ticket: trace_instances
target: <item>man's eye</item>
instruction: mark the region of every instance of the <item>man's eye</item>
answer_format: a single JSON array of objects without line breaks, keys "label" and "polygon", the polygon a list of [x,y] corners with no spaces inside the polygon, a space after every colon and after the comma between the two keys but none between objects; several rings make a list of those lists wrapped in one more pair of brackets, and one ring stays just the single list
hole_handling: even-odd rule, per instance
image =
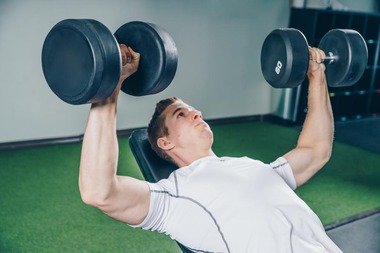
[{"label": "man's eye", "polygon": [[177,118],[185,116],[184,115],[184,113],[183,112],[179,112],[177,116]]}]

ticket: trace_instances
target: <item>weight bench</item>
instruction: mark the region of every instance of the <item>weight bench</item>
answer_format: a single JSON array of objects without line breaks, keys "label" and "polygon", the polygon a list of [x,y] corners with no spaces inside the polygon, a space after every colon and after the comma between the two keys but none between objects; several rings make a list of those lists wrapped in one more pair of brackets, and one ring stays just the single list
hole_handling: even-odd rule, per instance
[{"label": "weight bench", "polygon": [[[129,143],[131,150],[144,177],[146,181],[153,183],[157,182],[161,179],[167,178],[172,172],[178,168],[178,167],[171,163],[160,158],[151,148],[147,135],[147,129],[140,129],[132,132],[131,136],[129,138]],[[177,242],[183,253],[193,253],[191,251],[179,243]]]}]

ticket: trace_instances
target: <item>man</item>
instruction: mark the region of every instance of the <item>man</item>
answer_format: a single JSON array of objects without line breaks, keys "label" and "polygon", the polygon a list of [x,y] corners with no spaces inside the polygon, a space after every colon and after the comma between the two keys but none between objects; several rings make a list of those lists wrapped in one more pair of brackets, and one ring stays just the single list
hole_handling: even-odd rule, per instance
[{"label": "man", "polygon": [[200,112],[176,98],[160,101],[148,129],[152,147],[163,157],[177,164],[180,168],[171,174],[169,178],[154,184],[142,181],[129,177],[116,175],[118,156],[118,145],[116,133],[116,118],[118,94],[123,80],[134,73],[138,68],[139,54],[121,44],[123,60],[123,71],[119,84],[112,96],[100,103],[92,104],[83,142],[79,181],[81,195],[84,202],[99,209],[109,216],[133,226],[161,232],[169,235],[195,252],[341,252],[326,234],[319,219],[312,211],[292,190],[308,181],[330,159],[333,137],[333,118],[322,61],[325,56],[321,50],[310,47],[308,113],[296,147],[269,165],[246,157],[241,158],[217,157],[212,150],[213,134],[209,127],[204,121]]}]

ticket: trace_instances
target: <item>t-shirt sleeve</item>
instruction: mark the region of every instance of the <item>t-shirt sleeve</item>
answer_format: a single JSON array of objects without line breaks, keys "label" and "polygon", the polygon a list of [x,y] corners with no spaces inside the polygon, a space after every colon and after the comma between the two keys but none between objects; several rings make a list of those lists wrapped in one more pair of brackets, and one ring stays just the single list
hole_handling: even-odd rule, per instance
[{"label": "t-shirt sleeve", "polygon": [[141,228],[145,230],[149,230],[163,232],[163,218],[165,215],[165,206],[167,199],[166,200],[167,193],[161,186],[155,183],[149,183],[147,182],[149,186],[151,194],[150,199],[150,205],[148,213],[146,217],[143,222],[137,225],[132,225],[132,227]]},{"label": "t-shirt sleeve", "polygon": [[278,159],[271,163],[270,164],[270,165],[274,171],[280,175],[285,181],[291,189],[295,190],[297,187],[294,175],[290,165],[289,164],[287,160],[283,157],[279,157]]}]

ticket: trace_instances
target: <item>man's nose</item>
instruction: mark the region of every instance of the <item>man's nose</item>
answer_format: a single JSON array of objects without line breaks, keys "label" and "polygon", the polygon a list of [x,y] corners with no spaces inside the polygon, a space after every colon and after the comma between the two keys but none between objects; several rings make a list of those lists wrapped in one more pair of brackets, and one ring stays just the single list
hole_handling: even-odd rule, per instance
[{"label": "man's nose", "polygon": [[192,119],[194,120],[198,120],[196,119],[202,118],[202,113],[200,111],[194,110],[192,112]]}]

